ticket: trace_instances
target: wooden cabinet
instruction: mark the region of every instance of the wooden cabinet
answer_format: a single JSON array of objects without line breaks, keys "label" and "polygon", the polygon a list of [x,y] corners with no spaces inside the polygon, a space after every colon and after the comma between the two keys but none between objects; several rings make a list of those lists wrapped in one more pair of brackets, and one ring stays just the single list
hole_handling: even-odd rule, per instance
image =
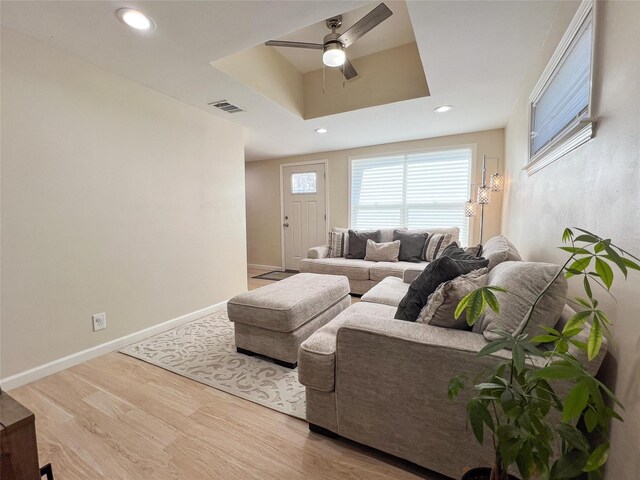
[{"label": "wooden cabinet", "polygon": [[0,476],[2,480],[37,480],[41,478],[38,457],[34,414],[12,398],[7,394],[1,391],[0,396]]}]

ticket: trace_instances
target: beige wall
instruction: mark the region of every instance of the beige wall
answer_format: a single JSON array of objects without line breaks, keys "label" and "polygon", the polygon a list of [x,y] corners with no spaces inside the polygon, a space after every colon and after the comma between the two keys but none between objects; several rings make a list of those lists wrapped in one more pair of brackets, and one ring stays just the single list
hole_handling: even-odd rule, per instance
[{"label": "beige wall", "polygon": [[[7,30],[2,31],[1,232],[2,249],[1,374],[3,378],[222,301],[246,288],[246,269],[243,137],[241,128]],[[108,329],[93,333],[90,315],[106,311]]]},{"label": "beige wall", "polygon": [[429,96],[427,81],[416,42],[407,44],[351,60],[358,73],[358,77],[346,82],[339,69],[327,68],[306,73],[303,78],[304,90],[304,118],[309,119],[417,98]]},{"label": "beige wall", "polygon": [[[561,262],[566,256],[554,247],[561,245],[560,236],[564,226],[579,226],[611,239],[640,257],[640,189],[640,60],[637,48],[640,43],[640,2],[602,2],[598,13],[595,91],[595,112],[599,120],[595,138],[549,166],[531,176],[521,170],[527,159],[527,98],[561,37],[576,8],[576,4],[564,4],[560,10],[557,24],[551,32],[507,127],[505,140],[508,163],[508,180],[503,217],[503,231],[516,245],[526,259]],[[626,283],[620,278],[613,290],[617,303],[600,294],[604,307],[614,318],[612,355],[606,360],[604,378],[616,386],[616,392],[626,406],[624,423],[614,423],[612,431],[612,449],[606,477],[612,480],[637,478],[640,470],[640,274],[633,271]],[[572,282],[574,295],[580,291]]]},{"label": "beige wall", "polygon": [[[279,164],[315,160],[328,160],[329,221],[331,226],[348,226],[348,165],[350,156],[408,151],[424,148],[432,148],[475,144],[477,156],[474,168],[474,184],[481,179],[481,158],[482,154],[504,158],[503,152],[504,142],[504,131],[500,129],[458,135],[366,147],[254,162],[247,162],[246,167],[247,238],[249,264],[277,266],[282,265],[281,256],[280,179]],[[497,193],[492,198],[492,203],[486,208],[485,225],[485,239],[500,232],[502,193]],[[475,232],[473,239],[477,240],[479,233],[479,217],[475,217],[472,227]],[[492,171],[488,167],[488,176]],[[490,168],[496,163],[489,163]]]}]

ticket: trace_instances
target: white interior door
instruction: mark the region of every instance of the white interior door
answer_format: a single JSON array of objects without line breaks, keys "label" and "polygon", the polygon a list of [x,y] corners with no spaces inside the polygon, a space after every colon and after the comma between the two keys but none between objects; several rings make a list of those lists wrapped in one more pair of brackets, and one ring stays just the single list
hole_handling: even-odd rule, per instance
[{"label": "white interior door", "polygon": [[299,270],[300,259],[306,258],[307,250],[312,247],[327,244],[326,191],[325,163],[314,164],[287,166],[283,167],[283,217],[284,267],[289,270]]}]

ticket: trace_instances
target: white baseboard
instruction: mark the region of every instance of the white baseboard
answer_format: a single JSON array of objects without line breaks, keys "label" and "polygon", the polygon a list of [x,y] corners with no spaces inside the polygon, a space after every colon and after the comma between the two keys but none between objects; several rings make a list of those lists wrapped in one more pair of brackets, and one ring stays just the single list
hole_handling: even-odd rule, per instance
[{"label": "white baseboard", "polygon": [[254,268],[272,270],[281,271],[285,270],[280,266],[263,265],[255,264],[247,264],[248,268]]},{"label": "white baseboard", "polygon": [[224,307],[228,302],[224,301],[207,307],[124,336],[44,364],[0,380],[0,385],[3,390],[10,390],[32,382],[91,359],[116,350],[141,340],[209,314]]}]

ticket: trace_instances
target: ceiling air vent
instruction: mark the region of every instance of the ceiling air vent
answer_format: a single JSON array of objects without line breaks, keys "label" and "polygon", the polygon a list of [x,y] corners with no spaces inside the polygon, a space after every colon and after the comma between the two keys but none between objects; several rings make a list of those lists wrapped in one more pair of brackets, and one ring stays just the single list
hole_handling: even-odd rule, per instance
[{"label": "ceiling air vent", "polygon": [[236,113],[241,112],[246,110],[238,106],[233,104],[226,100],[222,100],[214,102],[207,104],[219,109],[228,113]]}]

